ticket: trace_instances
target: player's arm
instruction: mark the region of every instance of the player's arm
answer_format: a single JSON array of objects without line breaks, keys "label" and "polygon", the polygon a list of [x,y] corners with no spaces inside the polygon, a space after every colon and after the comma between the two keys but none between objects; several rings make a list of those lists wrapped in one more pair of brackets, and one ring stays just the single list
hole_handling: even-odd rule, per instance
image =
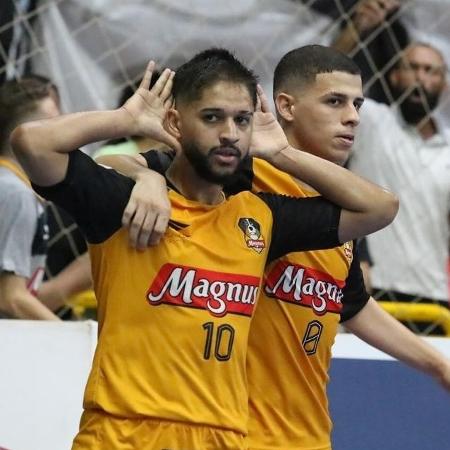
[{"label": "player's arm", "polygon": [[54,311],[65,305],[65,303],[71,296],[88,289],[92,287],[92,283],[91,268],[89,254],[86,252],[72,262],[53,278],[43,283],[40,288],[37,294],[39,300],[51,310]]},{"label": "player's arm", "polygon": [[339,238],[341,243],[372,233],[388,225],[395,218],[399,206],[397,197],[390,192],[366,180],[331,162],[294,148],[289,144],[283,131],[273,115],[269,110],[267,99],[260,88],[259,95],[261,102],[261,110],[255,113],[254,124],[251,147],[252,155],[266,160],[277,168],[310,185],[327,199],[342,208],[338,232]]},{"label": "player's arm", "polygon": [[149,164],[145,157],[139,154],[134,156],[126,155],[104,155],[95,159],[98,163],[112,168],[136,181],[122,218],[122,224],[129,229],[129,237],[130,245],[140,250],[144,249],[149,245],[157,245],[164,234],[167,227],[171,209],[165,179],[161,174],[149,169],[155,167]]},{"label": "player's arm", "polygon": [[391,316],[380,307],[373,298],[370,298],[367,304],[353,317],[343,323],[346,328],[361,339],[380,350],[405,363],[423,372],[432,376],[442,384],[446,389],[450,391],[450,361],[430,345],[412,332]]},{"label": "player's arm", "polygon": [[55,320],[60,320],[59,318],[28,291],[26,284],[26,279],[13,273],[3,272],[0,275],[0,310],[13,318],[22,319]]},{"label": "player's arm", "polygon": [[30,178],[36,185],[45,186],[53,185],[63,180],[67,172],[68,162],[68,153],[84,145],[101,140],[113,139],[131,135],[151,137],[174,148],[178,148],[179,142],[164,130],[163,121],[167,110],[171,104],[171,86],[174,73],[166,69],[150,91],[148,90],[155,62],[150,62],[139,88],[136,92],[121,108],[111,111],[100,111],[84,112],[65,115],[51,119],[26,123],[21,125],[12,132],[11,139],[12,147],[22,166],[26,171]]}]

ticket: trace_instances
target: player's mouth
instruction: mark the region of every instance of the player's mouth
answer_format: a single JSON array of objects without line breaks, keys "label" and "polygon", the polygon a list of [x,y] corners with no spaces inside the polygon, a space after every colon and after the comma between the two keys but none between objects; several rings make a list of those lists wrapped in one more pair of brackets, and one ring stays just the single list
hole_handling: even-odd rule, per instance
[{"label": "player's mouth", "polygon": [[341,145],[342,145],[349,148],[352,147],[352,146],[354,142],[354,135],[350,133],[343,133],[345,134],[340,134],[336,136]]},{"label": "player's mouth", "polygon": [[225,164],[231,164],[240,159],[241,155],[240,150],[234,147],[218,147],[211,152],[212,156],[217,159],[220,163]]}]

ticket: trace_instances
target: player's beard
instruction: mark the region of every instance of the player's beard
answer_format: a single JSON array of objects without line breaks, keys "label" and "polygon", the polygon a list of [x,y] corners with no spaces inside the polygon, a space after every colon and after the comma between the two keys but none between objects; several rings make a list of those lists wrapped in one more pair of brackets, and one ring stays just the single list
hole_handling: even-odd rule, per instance
[{"label": "player's beard", "polygon": [[[223,186],[228,185],[232,185],[239,175],[242,169],[246,164],[249,157],[247,154],[244,158],[241,157],[242,153],[237,147],[233,147],[236,151],[236,155],[241,159],[235,170],[231,173],[218,173],[211,167],[210,160],[211,155],[221,147],[214,147],[209,150],[207,154],[203,154],[195,143],[187,142],[183,144],[183,150],[186,157],[191,164],[198,175],[205,180],[211,183],[218,184]],[[231,146],[227,145],[227,149]]]},{"label": "player's beard", "polygon": [[[439,100],[440,92],[431,93],[423,88],[414,88],[411,92],[399,105],[402,115],[406,122],[412,125],[416,125],[432,113],[432,111],[437,107]],[[396,99],[403,95],[406,89],[393,88],[393,92]],[[421,95],[422,100],[418,102],[413,100],[412,97],[417,95]]]}]

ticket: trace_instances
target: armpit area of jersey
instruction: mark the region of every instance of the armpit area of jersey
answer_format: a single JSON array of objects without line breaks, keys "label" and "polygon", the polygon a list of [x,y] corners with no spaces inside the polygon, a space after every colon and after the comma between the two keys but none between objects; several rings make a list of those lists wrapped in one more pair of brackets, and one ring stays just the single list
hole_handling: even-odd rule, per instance
[{"label": "armpit area of jersey", "polygon": [[358,312],[362,310],[367,303],[370,297],[366,290],[363,275],[361,269],[358,249],[355,240],[353,246],[353,258],[346,281],[346,283],[343,289],[343,307],[341,314],[340,323],[346,324],[344,322],[355,316]]}]

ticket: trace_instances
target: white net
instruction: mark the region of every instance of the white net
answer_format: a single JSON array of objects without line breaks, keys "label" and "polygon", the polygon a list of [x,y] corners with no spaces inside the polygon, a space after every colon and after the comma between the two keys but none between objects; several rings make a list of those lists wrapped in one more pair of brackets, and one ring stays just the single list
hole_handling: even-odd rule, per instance
[{"label": "white net", "polygon": [[[276,64],[288,50],[311,43],[331,44],[349,19],[354,15],[359,2],[354,0],[242,0],[238,2],[211,0],[159,0],[147,1],[132,0],[125,2],[117,0],[2,0],[0,32],[0,79],[19,77],[28,70],[50,77],[60,89],[63,110],[68,111],[115,107],[123,87],[135,85],[149,58],[155,59],[161,68],[167,66],[174,68],[201,49],[213,46],[224,46],[231,49],[258,74],[267,92],[271,92],[272,75]],[[450,62],[450,0],[402,0],[398,8],[377,27],[358,38],[357,44],[350,53],[363,68],[366,93],[378,100],[392,102],[394,97],[384,77],[395,63],[397,53],[409,40],[420,40],[434,45],[441,50],[446,60]],[[448,96],[443,97],[436,113],[441,123],[445,125],[450,117],[450,102]],[[67,233],[61,231],[60,236],[66,237]]]}]

